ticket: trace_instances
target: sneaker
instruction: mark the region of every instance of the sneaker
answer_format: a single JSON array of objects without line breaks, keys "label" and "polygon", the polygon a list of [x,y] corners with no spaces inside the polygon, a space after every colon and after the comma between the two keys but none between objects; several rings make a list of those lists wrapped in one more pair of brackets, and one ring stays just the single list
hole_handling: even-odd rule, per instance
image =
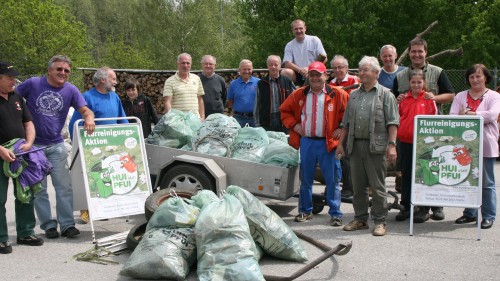
[{"label": "sneaker", "polygon": [[295,221],[298,222],[306,222],[308,220],[312,219],[312,213],[306,214],[300,213],[295,217]]},{"label": "sneaker", "polygon": [[17,239],[17,244],[22,245],[35,246],[39,246],[43,245],[44,241],[40,238],[34,235],[30,235],[32,236],[22,237],[20,238],[19,236]]},{"label": "sneaker", "polygon": [[0,254],[7,254],[12,253],[12,247],[8,241],[4,242],[0,242]]},{"label": "sneaker", "polygon": [[443,209],[443,207],[437,207],[437,208],[432,209],[433,213],[430,217],[431,219],[436,220],[443,220],[445,219],[445,215]]},{"label": "sneaker", "polygon": [[373,230],[373,236],[384,236],[386,233],[386,224],[384,223],[379,223],[381,224],[376,224]]},{"label": "sneaker", "polygon": [[331,217],[330,221],[330,225],[333,226],[341,226],[342,224],[342,219],[338,217]]},{"label": "sneaker", "polygon": [[357,230],[368,229],[369,227],[367,223],[368,222],[359,221],[357,220],[353,220],[348,224],[344,226],[343,230],[346,231],[355,231]]},{"label": "sneaker", "polygon": [[65,231],[61,233],[61,236],[69,238],[71,238],[75,236],[80,234],[80,231],[76,228],[73,226],[69,226]]},{"label": "sneaker", "polygon": [[409,218],[410,218],[411,212],[407,210],[400,210],[400,211],[396,216],[396,218],[395,216],[396,221],[404,221]]},{"label": "sneaker", "polygon": [[89,221],[89,215],[88,210],[81,210],[80,213],[80,219],[81,219],[83,224],[87,224]]},{"label": "sneaker", "polygon": [[430,218],[428,211],[422,210],[419,211],[414,214],[414,215],[413,219],[414,223],[423,223],[428,220],[429,220],[429,216]]},{"label": "sneaker", "polygon": [[59,234],[56,228],[50,228],[45,231],[45,235],[47,239],[54,239],[59,237]]}]

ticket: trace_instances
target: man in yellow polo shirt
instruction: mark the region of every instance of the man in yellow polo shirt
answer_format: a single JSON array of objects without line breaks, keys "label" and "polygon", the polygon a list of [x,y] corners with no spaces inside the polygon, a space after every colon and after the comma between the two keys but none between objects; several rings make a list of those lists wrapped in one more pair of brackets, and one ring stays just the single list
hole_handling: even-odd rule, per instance
[{"label": "man in yellow polo shirt", "polygon": [[202,83],[198,75],[190,74],[192,59],[190,55],[186,53],[182,53],[177,58],[178,71],[172,76],[167,79],[164,86],[163,96],[164,98],[164,113],[168,112],[172,109],[176,109],[185,112],[191,111],[200,117],[201,121],[205,119],[205,114],[203,98],[204,92]]}]

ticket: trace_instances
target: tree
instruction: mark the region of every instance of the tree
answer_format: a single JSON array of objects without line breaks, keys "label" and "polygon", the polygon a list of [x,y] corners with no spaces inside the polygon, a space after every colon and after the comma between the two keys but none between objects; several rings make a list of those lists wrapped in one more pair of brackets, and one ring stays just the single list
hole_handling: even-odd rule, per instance
[{"label": "tree", "polygon": [[82,23],[78,22],[71,17],[68,17],[64,9],[54,4],[52,0],[41,1],[39,0],[4,0],[2,4],[2,10],[0,14],[0,20],[2,27],[0,30],[0,57],[4,60],[10,60],[19,68],[22,73],[27,73],[31,74],[40,73],[45,73],[47,69],[47,62],[53,55],[60,54],[65,54],[71,57],[76,65],[85,65],[91,60],[88,51],[90,49],[85,36],[86,28]]}]

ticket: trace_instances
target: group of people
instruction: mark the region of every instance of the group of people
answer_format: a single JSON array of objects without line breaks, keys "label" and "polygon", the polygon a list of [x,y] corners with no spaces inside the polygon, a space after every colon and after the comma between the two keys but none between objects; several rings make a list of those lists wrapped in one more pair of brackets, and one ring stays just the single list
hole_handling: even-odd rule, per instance
[{"label": "group of people", "polygon": [[[304,222],[312,218],[312,188],[317,164],[321,168],[326,186],[326,201],[329,207],[330,222],[331,226],[342,226],[341,191],[353,194],[354,220],[342,227],[346,231],[368,229],[369,210],[374,221],[373,236],[386,235],[388,213],[385,180],[387,162],[392,163],[401,158],[403,179],[402,188],[402,209],[395,218],[400,222],[410,217],[413,138],[413,120],[416,115],[442,114],[441,104],[452,102],[450,115],[480,115],[484,118],[482,203],[482,229],[491,228],[496,217],[496,196],[494,174],[494,162],[499,153],[497,121],[500,109],[500,95],[486,87],[492,77],[485,65],[476,64],[467,70],[465,77],[471,89],[456,94],[444,70],[426,62],[427,43],[420,37],[409,42],[410,68],[396,65],[396,48],[388,44],[380,49],[381,67],[376,57],[365,56],[359,62],[359,77],[348,73],[348,60],[336,54],[330,62],[335,78],[329,82],[326,67],[327,55],[318,37],[307,35],[305,21],[296,20],[290,25],[295,38],[285,46],[283,62],[278,55],[270,55],[267,59],[268,75],[261,80],[253,76],[253,63],[245,58],[239,65],[239,77],[226,86],[225,80],[215,72],[216,58],[210,55],[203,56],[201,61],[202,73],[195,75],[191,73],[192,57],[184,52],[177,57],[178,71],[165,81],[163,94],[164,114],[174,108],[183,111],[192,111],[202,120],[212,113],[225,113],[232,116],[243,126],[257,126],[289,134],[289,144],[300,150],[300,174],[299,213],[294,220]],[[158,117],[150,99],[140,93],[138,80],[130,79],[125,83],[126,98],[122,101],[115,91],[117,80],[116,72],[107,67],[98,68],[93,77],[94,87],[83,94],[68,81],[71,70],[71,60],[68,56],[56,55],[49,60],[47,76],[30,78],[16,87],[16,77],[20,74],[9,62],[0,62],[0,115],[4,121],[0,126],[0,144],[15,138],[23,138],[26,142],[21,148],[26,151],[33,147],[43,147],[44,154],[52,165],[50,175],[56,194],[56,218],[52,216],[46,178],[42,183],[42,188],[27,205],[15,198],[17,243],[34,246],[43,245],[43,239],[35,235],[35,211],[46,238],[51,239],[61,236],[70,238],[78,235],[73,214],[73,197],[67,150],[63,143],[61,132],[71,107],[75,109],[69,128],[70,134],[76,121],[83,118],[83,128],[91,135],[97,125],[129,122],[118,117],[135,116],[141,120],[144,137],[148,136]],[[9,253],[13,250],[8,239],[5,204],[7,199],[8,177],[0,172],[0,253]],[[420,223],[429,219],[442,220],[445,216],[442,207],[418,206],[413,222]],[[477,209],[466,209],[461,217],[456,220],[457,224],[477,221]],[[8,149],[0,145],[0,164],[14,161],[16,156]],[[81,218],[88,222],[88,211],[82,209]],[[369,188],[373,197],[369,208]],[[108,120],[94,120],[97,118],[119,118]]]}]

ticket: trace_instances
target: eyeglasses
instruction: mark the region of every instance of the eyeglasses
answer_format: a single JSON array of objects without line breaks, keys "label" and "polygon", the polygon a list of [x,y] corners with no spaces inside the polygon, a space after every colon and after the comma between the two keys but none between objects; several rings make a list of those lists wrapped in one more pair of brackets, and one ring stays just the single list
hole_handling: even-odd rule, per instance
[{"label": "eyeglasses", "polygon": [[61,67],[57,67],[56,70],[57,71],[59,72],[64,71],[66,73],[70,73],[70,69],[65,68]]}]

